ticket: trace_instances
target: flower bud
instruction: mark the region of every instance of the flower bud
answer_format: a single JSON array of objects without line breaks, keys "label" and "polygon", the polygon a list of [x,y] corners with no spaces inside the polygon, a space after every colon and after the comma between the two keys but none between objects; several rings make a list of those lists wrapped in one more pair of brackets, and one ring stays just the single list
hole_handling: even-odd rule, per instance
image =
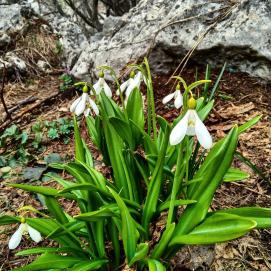
[{"label": "flower bud", "polygon": [[104,72],[102,71],[100,71],[98,75],[100,79],[101,78],[104,78]]},{"label": "flower bud", "polygon": [[21,217],[20,220],[21,223],[25,223],[25,218],[23,217]]},{"label": "flower bud", "polygon": [[188,100],[188,104],[187,104],[189,109],[195,109],[196,105],[196,100],[192,97]]},{"label": "flower bud", "polygon": [[82,90],[84,94],[85,93],[88,93],[88,86],[86,85],[84,85]]}]

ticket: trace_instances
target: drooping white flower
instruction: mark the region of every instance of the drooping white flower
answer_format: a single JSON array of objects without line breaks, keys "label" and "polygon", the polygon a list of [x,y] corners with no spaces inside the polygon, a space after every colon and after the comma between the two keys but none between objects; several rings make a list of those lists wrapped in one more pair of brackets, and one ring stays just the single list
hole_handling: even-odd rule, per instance
[{"label": "drooping white flower", "polygon": [[165,104],[172,100],[173,98],[174,100],[174,104],[177,109],[179,109],[183,104],[183,97],[180,90],[180,85],[178,84],[176,88],[175,92],[169,94],[163,98],[162,103]]},{"label": "drooping white flower", "polygon": [[203,123],[200,119],[195,109],[196,102],[195,102],[194,98],[190,98],[188,102],[188,106],[189,108],[184,116],[177,124],[173,129],[170,135],[170,139],[169,140],[171,145],[176,145],[182,141],[184,139],[185,135],[192,136],[196,135],[197,138],[202,147],[206,149],[210,149],[212,146],[212,137]]},{"label": "drooping white flower", "polygon": [[36,242],[37,243],[41,241],[42,239],[40,232],[28,225],[28,224],[24,222],[23,221],[15,232],[11,237],[8,244],[9,249],[14,249],[18,247],[21,241],[23,235],[29,234],[32,240]]},{"label": "drooping white flower", "polygon": [[[133,71],[132,71],[130,75],[130,78],[126,81],[120,85],[120,91],[123,93],[125,93],[125,100],[127,101],[131,93],[135,88],[139,88],[143,78],[142,73],[140,71],[135,75]],[[117,95],[119,95],[119,91],[117,91]]]},{"label": "drooping white flower", "polygon": [[82,114],[83,113],[86,115],[84,116],[88,116],[90,112],[90,109],[92,109],[95,113],[97,115],[99,114],[99,110],[96,104],[89,96],[87,92],[88,92],[88,88],[89,87],[85,86],[83,88],[83,94],[78,98],[74,101],[70,107],[70,111],[74,113],[78,116]]},{"label": "drooping white flower", "polygon": [[111,98],[112,96],[112,92],[110,88],[106,82],[104,78],[104,74],[102,71],[99,75],[99,79],[98,80],[93,86],[93,87],[95,90],[96,94],[100,94],[102,90],[103,92],[104,90],[104,92],[107,96]]}]

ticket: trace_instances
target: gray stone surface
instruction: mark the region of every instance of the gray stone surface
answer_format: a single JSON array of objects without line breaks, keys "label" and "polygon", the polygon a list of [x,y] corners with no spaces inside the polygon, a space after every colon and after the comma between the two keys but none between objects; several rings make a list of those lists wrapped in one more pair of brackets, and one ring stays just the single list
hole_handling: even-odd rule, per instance
[{"label": "gray stone surface", "polygon": [[[111,65],[118,71],[127,63],[144,56],[148,51],[157,30],[173,22],[173,24],[166,27],[157,34],[150,58],[152,69],[157,72],[169,72],[195,44],[197,40],[215,21],[220,20],[210,31],[195,50],[192,59],[200,63],[210,63],[214,65],[222,65],[226,60],[232,69],[243,71],[271,82],[271,0],[265,0],[222,1],[214,0],[142,0],[135,8],[131,9],[129,13],[117,19],[105,21],[105,36],[100,40],[85,47],[72,70],[73,74],[81,78],[88,78],[95,68],[101,65]],[[225,11],[234,5],[232,12],[225,18],[221,19]],[[178,20],[186,20],[179,23],[174,23]]]},{"label": "gray stone surface", "polygon": [[5,5],[4,4],[0,6],[0,33],[11,32],[16,32],[22,29],[24,25],[24,19],[21,15],[21,7],[19,4]]}]

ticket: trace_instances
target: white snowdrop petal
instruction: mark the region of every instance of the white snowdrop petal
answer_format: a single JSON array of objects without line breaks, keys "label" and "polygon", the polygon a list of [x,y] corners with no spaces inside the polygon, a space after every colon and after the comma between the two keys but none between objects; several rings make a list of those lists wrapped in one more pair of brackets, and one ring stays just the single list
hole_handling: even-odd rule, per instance
[{"label": "white snowdrop petal", "polygon": [[100,80],[104,78],[99,78],[99,80],[93,85],[94,91],[95,89],[96,94],[100,94],[100,93],[102,89],[102,80]]},{"label": "white snowdrop petal", "polygon": [[84,112],[85,117],[89,116],[90,114],[90,108],[87,108]]},{"label": "white snowdrop petal", "polygon": [[141,72],[138,72],[134,78],[134,81],[133,79],[135,86],[139,88],[140,87],[141,79]]},{"label": "white snowdrop petal", "polygon": [[126,98],[127,100],[133,90],[137,87],[137,86],[134,81],[130,84],[129,85],[126,90],[125,94],[126,96]]},{"label": "white snowdrop petal", "polygon": [[78,98],[71,104],[70,109],[71,112],[74,112],[76,107],[80,101],[81,99],[81,97]]},{"label": "white snowdrop petal", "polygon": [[106,95],[111,98],[112,96],[112,92],[110,88],[106,82],[104,80],[103,88]]},{"label": "white snowdrop petal", "polygon": [[182,141],[186,134],[187,128],[188,126],[189,110],[188,110],[184,117],[181,119],[173,129],[171,132],[170,136],[169,141],[171,145],[176,145]]},{"label": "white snowdrop petal", "polygon": [[11,237],[8,244],[9,249],[13,249],[17,248],[21,241],[24,230],[24,225],[22,224],[21,223],[19,227]]},{"label": "white snowdrop petal", "polygon": [[[131,79],[130,77],[127,81],[123,82],[120,86],[120,91],[123,93],[130,83],[131,82],[130,78]],[[118,89],[117,94],[118,96],[120,94]]]},{"label": "white snowdrop petal", "polygon": [[178,90],[176,94],[176,97],[174,103],[175,106],[178,110],[183,104],[183,97],[180,91]]},{"label": "white snowdrop petal", "polygon": [[99,116],[99,110],[95,102],[90,98],[88,99],[90,100],[88,100],[91,107],[97,116],[98,114]]},{"label": "white snowdrop petal", "polygon": [[169,94],[163,98],[162,103],[165,104],[172,100],[173,99],[175,94],[174,93],[170,93],[172,94]]},{"label": "white snowdrop petal", "polygon": [[42,239],[40,232],[28,225],[27,224],[28,230],[28,232],[32,240],[36,242],[37,243],[41,241]]},{"label": "white snowdrop petal", "polygon": [[196,112],[195,113],[195,117],[196,121],[195,126],[195,132],[198,140],[202,147],[203,147],[206,149],[210,149],[212,146],[212,138],[208,130],[204,124],[203,123],[198,116]]},{"label": "white snowdrop petal", "polygon": [[74,111],[77,116],[81,115],[85,110],[86,106],[86,102],[88,97],[88,94],[87,93],[83,93],[81,97],[81,99],[79,103],[77,105],[75,109],[75,111]]}]

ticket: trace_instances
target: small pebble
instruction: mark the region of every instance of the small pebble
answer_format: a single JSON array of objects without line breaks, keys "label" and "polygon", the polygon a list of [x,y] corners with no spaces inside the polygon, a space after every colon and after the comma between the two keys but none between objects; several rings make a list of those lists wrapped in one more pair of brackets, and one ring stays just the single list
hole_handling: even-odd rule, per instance
[{"label": "small pebble", "polygon": [[2,167],[0,170],[2,173],[6,173],[10,172],[11,168],[12,167],[7,166],[6,167]]}]

